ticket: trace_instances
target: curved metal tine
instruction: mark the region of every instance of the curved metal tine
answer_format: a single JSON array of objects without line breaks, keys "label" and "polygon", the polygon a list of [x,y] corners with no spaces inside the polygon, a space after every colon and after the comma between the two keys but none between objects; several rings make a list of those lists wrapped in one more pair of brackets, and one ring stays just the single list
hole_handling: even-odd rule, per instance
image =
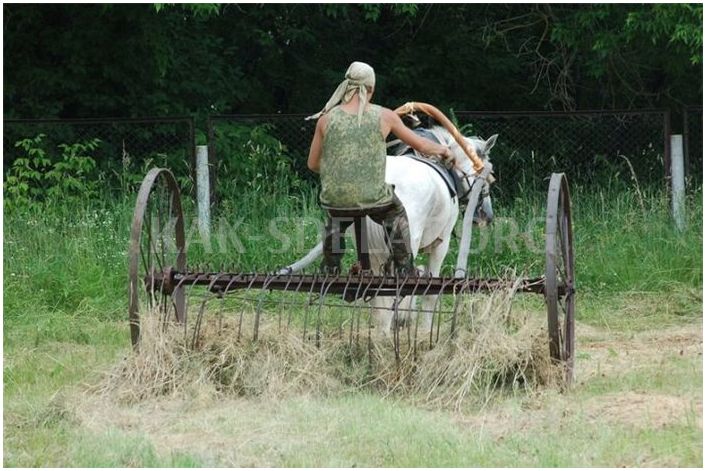
[{"label": "curved metal tine", "polygon": [[259,335],[259,330],[260,318],[262,310],[262,306],[264,299],[267,295],[267,291],[268,287],[278,276],[277,274],[267,274],[266,276],[258,298],[258,303],[256,309],[253,331],[253,342],[257,342]]},{"label": "curved metal tine", "polygon": [[[240,341],[242,330],[242,325],[245,307],[245,302],[240,311],[239,318],[237,333],[236,341]],[[252,276],[252,277],[245,291],[245,296],[249,292],[257,278],[255,274],[244,275],[247,276]]]},{"label": "curved metal tine", "polygon": [[158,304],[160,313],[160,322],[166,325],[169,319],[168,314],[168,308],[169,304],[167,299],[171,296],[163,292],[164,280],[160,281],[160,300]]},{"label": "curved metal tine", "polygon": [[401,300],[400,294],[402,285],[403,287],[409,277],[406,275],[401,284],[400,281],[399,274],[395,273],[395,287],[396,285],[393,316],[393,339],[395,354],[395,360],[397,365],[399,365],[400,359],[400,353],[399,314],[399,304]]},{"label": "curved metal tine", "polygon": [[204,297],[195,322],[194,331],[191,344],[192,349],[195,347],[197,338],[200,336],[200,331],[201,327],[206,304],[211,297],[215,295],[211,290],[215,284],[222,276],[220,273],[211,280],[205,293],[204,292]]},{"label": "curved metal tine", "polygon": [[407,341],[408,354],[410,349],[412,349],[411,330],[412,319],[412,315],[414,308],[413,304],[415,301],[415,297],[422,277],[416,276],[414,286],[410,295],[409,294],[410,302],[409,307],[407,311],[407,321],[405,322],[407,333]]},{"label": "curved metal tine", "polygon": [[[183,295],[183,301],[184,305],[181,307],[183,311],[183,321],[186,325],[187,317],[186,319],[187,313],[187,304],[186,297],[187,299],[186,292],[183,286],[187,278],[182,277],[178,282],[175,287],[172,293],[172,297],[174,297],[174,293],[179,293],[180,291]],[[179,308],[174,301],[173,305],[175,310],[175,314],[177,314],[177,322],[179,322],[177,309],[178,310]]]},{"label": "curved metal tine", "polygon": [[280,301],[277,309],[278,313],[278,334],[281,334],[282,326],[282,307],[284,304],[284,300],[285,298],[284,293],[287,293],[290,285],[292,281],[292,277],[291,273],[284,275],[279,276],[287,276],[288,280],[283,290],[283,295],[279,296]]},{"label": "curved metal tine", "polygon": [[[353,309],[351,309],[350,323],[349,336],[349,348],[352,348],[353,330],[356,319],[359,319],[360,314],[360,310],[359,306],[361,298],[362,298],[361,289],[363,285],[363,273],[362,270],[359,274],[355,296],[353,303]],[[370,280],[369,284],[373,282]]]},{"label": "curved metal tine", "polygon": [[197,315],[196,321],[193,332],[190,348],[195,349],[197,339],[200,335],[201,320],[202,320],[206,305],[209,299],[207,296],[202,302],[199,311]]},{"label": "curved metal tine", "polygon": [[443,297],[442,294],[447,286],[454,281],[454,277],[442,277],[442,284],[438,295],[432,309],[432,326],[430,330],[430,342],[429,347],[432,348],[434,344],[433,336],[434,326],[434,321],[435,313],[438,313],[438,316],[436,324],[437,330],[436,341],[438,344],[439,335],[440,331],[441,317],[441,308],[440,310],[441,302]]},{"label": "curved metal tine", "polygon": [[[416,309],[415,324],[414,341],[414,345],[413,349],[414,353],[414,358],[416,361],[417,355],[417,348],[418,332],[418,328],[420,320],[420,314],[422,311],[423,299],[422,299],[417,308]],[[422,298],[426,297],[432,285],[431,281],[433,277],[430,271],[425,273],[426,283],[426,287],[423,292],[421,296]],[[426,311],[424,311],[424,315],[426,315]],[[432,320],[433,322],[433,315]]]},{"label": "curved metal tine", "polygon": [[302,337],[303,341],[306,341],[306,338],[308,326],[308,320],[309,312],[312,301],[312,296],[316,282],[318,281],[319,273],[315,273],[311,281],[311,285],[309,290],[307,303],[305,309],[304,316],[303,335]]},{"label": "curved metal tine", "polygon": [[[326,274],[322,283],[321,289],[319,295],[319,301],[317,313],[316,330],[316,347],[320,349],[321,325],[321,313],[325,297],[333,283],[339,279],[337,275],[330,276],[329,274]],[[326,286],[326,281],[331,277],[331,281]]]},{"label": "curved metal tine", "polygon": [[[372,354],[373,350],[372,339],[373,312],[373,307],[371,303],[368,312],[368,320],[367,324],[368,330],[368,352],[369,364],[372,365]],[[376,295],[368,297],[369,301],[379,293],[382,287],[387,281],[387,275],[383,275],[380,279],[380,283],[375,290]]]},{"label": "curved metal tine", "polygon": [[[190,293],[193,288],[205,275],[201,274],[197,274],[195,278],[191,284],[189,288]],[[184,334],[186,339],[188,336],[188,317],[187,319],[186,313],[188,312],[188,308],[185,309],[184,324]]]},{"label": "curved metal tine", "polygon": [[459,280],[455,281],[453,290],[455,299],[454,300],[454,308],[453,306],[451,325],[450,338],[454,339],[456,335],[457,319],[457,314],[461,299],[465,291],[466,283],[464,279]]},{"label": "curved metal tine", "polygon": [[[337,319],[338,329],[338,334],[340,339],[343,339],[343,323],[342,319],[343,315],[343,307],[337,310],[339,314]],[[341,296],[341,299],[345,300],[346,298],[347,291],[353,276],[353,275],[349,270],[348,274],[345,285],[344,284],[343,292]]]},{"label": "curved metal tine", "polygon": [[[287,322],[286,329],[288,332],[291,325],[291,322],[293,309],[291,307],[288,310]],[[304,280],[304,276],[301,274],[299,274],[299,282],[297,285],[295,292],[299,293],[303,284]],[[295,276],[292,274],[288,275],[291,276]]]},{"label": "curved metal tine", "polygon": [[[375,294],[371,296],[368,292],[372,286],[375,277],[371,273],[370,281],[366,288],[362,294],[363,301],[369,303],[375,297],[387,280],[385,275],[380,276],[380,283],[374,290]],[[372,352],[372,331],[371,333],[373,314],[373,307],[370,303],[368,313],[368,344],[369,356]],[[358,344],[359,338],[360,314],[357,319],[357,328],[356,344]],[[372,361],[372,357],[368,358]]]},{"label": "curved metal tine", "polygon": [[229,291],[231,286],[238,278],[229,273],[224,273],[224,276],[229,276],[230,279],[224,291],[221,292],[221,301],[219,310],[218,315],[218,327],[219,333],[222,332],[222,327],[223,313],[225,306],[226,295]]}]

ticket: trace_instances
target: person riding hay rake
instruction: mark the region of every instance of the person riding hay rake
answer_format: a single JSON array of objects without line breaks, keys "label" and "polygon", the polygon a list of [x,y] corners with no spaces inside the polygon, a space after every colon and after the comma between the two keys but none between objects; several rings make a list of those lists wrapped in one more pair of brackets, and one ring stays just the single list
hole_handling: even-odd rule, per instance
[{"label": "person riding hay rake", "polygon": [[354,220],[339,216],[347,214],[366,215],[384,227],[389,239],[391,256],[385,265],[385,272],[392,273],[393,264],[397,274],[412,275],[416,273],[412,258],[408,220],[404,206],[395,194],[393,186],[385,182],[386,154],[386,139],[391,131],[402,141],[422,154],[439,156],[442,160],[454,158],[449,147],[438,144],[411,131],[394,111],[371,103],[375,88],[375,72],[370,65],[360,62],[353,62],[346,72],[345,77],[321,111],[307,118],[318,120],[312,141],[307,165],[309,169],[320,174],[321,184],[320,203],[327,212],[327,221],[324,234],[322,270],[331,273],[341,272],[341,260],[346,246],[341,236]]}]

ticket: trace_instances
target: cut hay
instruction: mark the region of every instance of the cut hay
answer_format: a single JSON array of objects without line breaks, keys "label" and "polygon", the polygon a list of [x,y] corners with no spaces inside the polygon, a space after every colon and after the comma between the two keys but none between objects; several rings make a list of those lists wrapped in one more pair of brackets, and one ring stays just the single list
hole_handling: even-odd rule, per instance
[{"label": "cut hay", "polygon": [[431,405],[457,409],[469,401],[485,403],[498,393],[517,391],[531,391],[554,383],[559,376],[549,357],[545,314],[513,309],[514,288],[485,295],[466,296],[461,302],[455,334],[450,336],[450,320],[442,320],[440,340],[431,350],[421,334],[419,340],[396,359],[391,338],[377,336],[362,320],[360,331],[353,335],[323,335],[319,346],[293,329],[285,332],[274,322],[261,324],[257,341],[236,335],[236,321],[205,324],[201,330],[197,348],[191,348],[191,339],[181,327],[164,328],[153,316],[142,321],[142,335],[139,350],[128,355],[110,371],[97,387],[98,392],[110,395],[121,401],[133,402],[166,395],[191,395],[196,394],[280,397],[293,394],[325,395],[360,389],[374,390],[383,394],[409,398]]}]

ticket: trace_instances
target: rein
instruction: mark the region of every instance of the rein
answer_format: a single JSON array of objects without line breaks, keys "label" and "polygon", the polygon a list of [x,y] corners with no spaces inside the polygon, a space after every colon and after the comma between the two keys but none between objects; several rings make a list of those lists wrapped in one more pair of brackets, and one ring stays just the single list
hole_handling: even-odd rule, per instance
[{"label": "rein", "polygon": [[416,111],[420,111],[432,117],[450,132],[455,141],[459,144],[472,163],[476,173],[480,174],[484,167],[484,164],[456,127],[440,110],[432,105],[425,103],[409,102],[395,109],[395,113],[401,116],[413,113]]}]

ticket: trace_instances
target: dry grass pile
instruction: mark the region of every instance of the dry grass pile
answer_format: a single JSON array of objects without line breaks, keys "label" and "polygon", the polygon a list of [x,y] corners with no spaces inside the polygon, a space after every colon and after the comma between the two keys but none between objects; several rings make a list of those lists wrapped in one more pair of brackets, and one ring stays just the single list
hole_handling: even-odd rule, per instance
[{"label": "dry grass pile", "polygon": [[110,394],[122,401],[132,402],[165,395],[190,395],[194,392],[243,396],[283,396],[288,394],[313,392],[324,394],[342,389],[342,384],[330,371],[330,352],[291,334],[277,333],[276,329],[262,328],[260,338],[257,342],[243,339],[237,341],[226,325],[218,331],[206,325],[202,332],[198,349],[191,348],[190,339],[185,338],[183,329],[162,329],[152,317],[141,324],[142,333],[139,351],[126,357],[110,371],[97,388],[99,393]]},{"label": "dry grass pile", "polygon": [[372,389],[382,393],[420,398],[426,403],[456,408],[469,399],[487,401],[496,393],[516,389],[530,390],[551,383],[556,373],[549,358],[545,315],[512,309],[513,289],[485,295],[475,295],[462,301],[456,333],[452,338],[449,334],[449,322],[442,323],[440,341],[432,350],[425,341],[418,341],[416,351],[403,347],[400,361],[396,360],[391,339],[375,336],[369,337],[367,328],[361,330],[358,343],[335,336],[325,338],[318,349],[313,341],[306,341],[294,331],[280,332],[275,325],[262,324],[258,342],[235,338],[235,325],[203,326],[199,348],[191,349],[182,329],[163,330],[155,321],[146,320],[142,326],[142,340],[138,353],[129,355],[112,370],[98,387],[100,392],[110,394],[122,401],[136,401],[164,395],[190,394],[194,391],[241,396],[280,396],[300,393],[323,395],[354,389]]},{"label": "dry grass pile", "polygon": [[499,392],[520,389],[530,392],[540,387],[549,385],[557,386],[562,372],[549,358],[546,314],[513,308],[512,300],[516,286],[512,289],[495,292],[489,295],[467,299],[462,310],[461,325],[456,336],[437,346],[422,357],[416,368],[411,386],[411,391],[424,396],[426,402],[457,409],[468,399],[485,403]]}]

